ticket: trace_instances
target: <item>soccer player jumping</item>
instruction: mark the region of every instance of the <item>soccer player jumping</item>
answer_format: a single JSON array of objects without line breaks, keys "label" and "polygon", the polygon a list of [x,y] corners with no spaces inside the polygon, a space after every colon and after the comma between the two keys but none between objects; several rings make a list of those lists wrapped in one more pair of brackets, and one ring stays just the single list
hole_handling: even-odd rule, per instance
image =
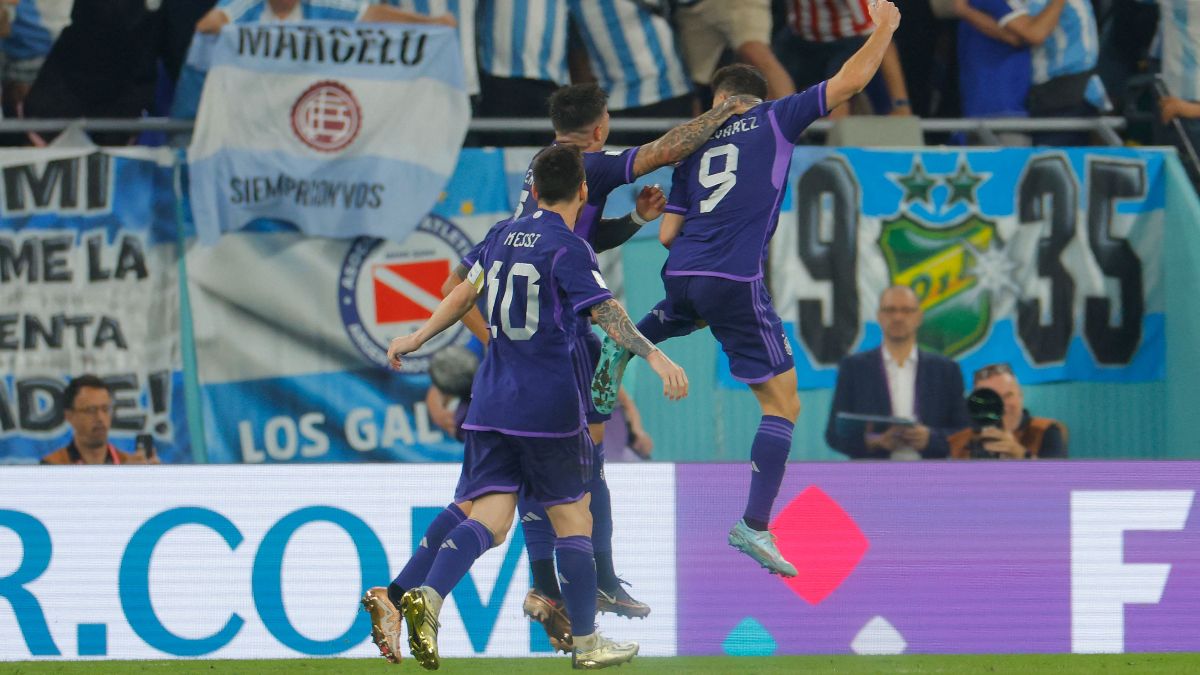
[{"label": "soccer player jumping", "polygon": [[591,538],[592,524],[587,487],[593,465],[585,417],[585,397],[574,371],[571,351],[577,323],[591,317],[621,347],[643,357],[662,379],[664,395],[673,400],[685,397],[688,387],[685,372],[644,338],[605,286],[591,246],[571,232],[588,193],[580,150],[558,145],[540,153],[533,170],[539,210],[495,230],[465,280],[452,291],[418,332],[393,340],[388,353],[393,365],[463,316],[486,290],[486,319],[492,330],[490,345],[473,383],[473,400],[465,422],[465,456],[454,502],[472,501],[471,513],[444,540],[422,585],[404,592],[400,606],[414,657],[426,669],[438,668],[438,616],[444,599],[482,553],[503,541],[512,525],[518,491],[524,486],[545,508],[556,535],[555,551],[573,636],[573,666],[589,670],[628,662],[638,653],[637,643],[615,643],[596,632],[597,580]]},{"label": "soccer player jumping", "polygon": [[[796,568],[782,557],[767,526],[782,481],[800,404],[791,349],[764,283],[764,269],[787,180],[794,144],[811,123],[861,91],[873,77],[900,22],[900,12],[890,0],[878,0],[869,10],[877,30],[833,77],[800,93],[764,103],[725,122],[702,147],[676,167],[659,239],[670,250],[662,274],[667,297],[639,322],[638,329],[654,343],[690,333],[706,322],[728,357],[732,376],[750,386],[762,409],[762,418],[751,448],[751,486],[745,513],[730,531],[729,543],[773,573],[788,577],[796,576]],[[607,339],[592,387],[594,402],[599,411],[612,410],[629,353],[619,344]],[[732,65],[717,71],[712,82],[715,106],[735,95],[766,97],[766,80],[750,66]]]}]

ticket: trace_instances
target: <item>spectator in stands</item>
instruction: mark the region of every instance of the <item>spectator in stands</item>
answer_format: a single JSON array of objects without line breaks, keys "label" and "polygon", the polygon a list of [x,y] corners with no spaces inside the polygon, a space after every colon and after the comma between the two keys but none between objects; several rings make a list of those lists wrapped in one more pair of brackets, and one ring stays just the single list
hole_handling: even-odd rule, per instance
[{"label": "spectator in stands", "polygon": [[958,41],[960,91],[963,116],[968,117],[1027,117],[1028,113],[1026,103],[1032,78],[1032,63],[1028,43],[1044,41],[1056,26],[1066,0],[1053,0],[1035,17],[1030,17],[1022,0],[955,0],[955,9],[960,19]]},{"label": "spectator in stands", "polygon": [[[1031,0],[1024,2],[1009,0],[1012,10],[998,21],[987,13],[973,9],[965,0],[959,0],[960,16],[974,28],[1016,49],[1028,47],[1031,51],[1031,83],[1026,102],[1029,115],[1037,117],[1078,117],[1093,116],[1111,108],[1103,85],[1095,70],[1098,58],[1098,29],[1091,3],[1086,0]],[[1035,134],[1034,142],[1040,145],[1081,145],[1087,143],[1087,135],[1076,132]]]},{"label": "spectator in stands", "polygon": [[1022,390],[1008,364],[1000,363],[983,367],[975,372],[973,378],[975,390],[989,389],[998,393],[1004,404],[1004,413],[999,426],[982,426],[978,422],[972,427],[958,432],[949,437],[950,457],[957,459],[984,458],[1014,459],[1067,458],[1068,431],[1062,423],[1048,418],[1032,417],[1024,407]]},{"label": "spectator in stands", "polygon": [[1168,95],[1159,100],[1163,124],[1167,124],[1178,118],[1182,124],[1183,130],[1190,138],[1194,146],[1200,149],[1200,68],[1197,64],[1197,56],[1200,52],[1200,4],[1187,0],[1157,0],[1160,6],[1161,66],[1161,77]]},{"label": "spectator in stands", "polygon": [[767,78],[769,98],[775,99],[795,93],[795,86],[787,72],[771,50],[772,18],[770,0],[678,0],[675,18],[681,52],[693,82],[707,89],[725,49],[732,50],[737,60],[753,66]]},{"label": "spectator in stands", "polygon": [[153,456],[148,459],[143,455],[126,453],[116,449],[109,441],[108,435],[112,425],[113,403],[110,387],[102,380],[94,375],[86,374],[73,379],[68,383],[63,396],[64,415],[73,432],[70,443],[40,459],[42,464],[62,465],[75,464],[133,464],[158,463],[157,457]]},{"label": "spectator in stands", "polygon": [[[158,61],[163,28],[160,0],[108,0],[104,2],[89,2],[81,0],[72,6],[70,24],[64,28],[50,50],[24,103],[24,116],[35,118],[138,118],[152,108],[158,77]],[[93,133],[91,138],[100,144],[128,144],[135,136],[128,133]],[[34,144],[43,144],[42,137],[30,134]]]},{"label": "spectator in stands", "polygon": [[456,24],[464,65],[467,94],[473,97],[480,95],[479,73],[476,50],[476,12],[477,0],[384,0],[387,4],[395,6],[415,16],[428,17],[443,17],[452,16]]},{"label": "spectator in stands", "polygon": [[[665,16],[665,0],[567,0],[571,18],[583,41],[590,66],[600,87],[608,93],[608,108],[613,117],[657,117],[678,118],[693,117],[696,113],[689,77],[678,54],[672,29]],[[615,132],[609,138],[610,145],[629,145],[647,142],[656,137],[656,133],[632,135]]]},{"label": "spectator in stands", "polygon": [[3,39],[3,65],[0,69],[0,87],[2,91],[3,113],[6,118],[22,117],[23,104],[46,59],[59,35],[71,21],[72,5],[73,0],[5,0],[4,5],[15,10],[11,16],[11,32]]},{"label": "spectator in stands", "polygon": [[[787,25],[777,33],[774,43],[774,51],[790,75],[797,89],[801,90],[821,82],[836,74],[848,58],[858,51],[875,28],[868,14],[868,0],[789,0]],[[912,115],[912,110],[897,49],[892,43],[885,54],[879,71],[887,90],[888,99],[884,108],[876,111],[902,115]],[[834,109],[828,116],[832,119],[843,117],[852,112],[848,105]]]},{"label": "spectator in stands", "polygon": [[[568,14],[565,0],[484,0],[479,17],[479,56],[481,95],[477,113],[481,118],[514,117],[541,121],[549,117],[548,98],[560,87],[570,83],[567,66],[568,30]],[[472,141],[481,145],[542,145],[545,132],[530,132],[519,134],[476,134]]]},{"label": "spectator in stands", "polygon": [[[881,347],[847,357],[840,362],[834,398],[827,423],[826,440],[832,448],[854,459],[910,459],[947,457],[949,450],[947,437],[968,426],[961,371],[957,363],[945,357],[918,349],[917,335],[923,316],[916,293],[906,286],[892,286],[881,293],[877,318],[884,337]],[[904,418],[915,422],[910,425],[893,425],[885,429],[867,428],[865,433],[849,432],[836,419],[841,412]]]}]

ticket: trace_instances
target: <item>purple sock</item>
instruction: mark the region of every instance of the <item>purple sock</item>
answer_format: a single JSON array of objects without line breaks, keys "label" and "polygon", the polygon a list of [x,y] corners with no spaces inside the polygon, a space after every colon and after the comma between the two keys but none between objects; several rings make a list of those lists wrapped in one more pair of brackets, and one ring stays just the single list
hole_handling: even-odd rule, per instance
[{"label": "purple sock", "polygon": [[765,530],[770,519],[773,504],[778,494],[786,468],[786,463],[790,450],[794,425],[787,419],[774,416],[763,416],[751,449],[752,471],[750,490],[744,517],[747,524],[754,529]]},{"label": "purple sock", "polygon": [[567,612],[572,624],[572,634],[576,636],[591,635],[595,629],[595,623],[597,592],[597,579],[591,538],[586,536],[571,536],[558,539],[555,546],[558,568],[563,580],[562,590],[566,605]]},{"label": "purple sock", "polygon": [[619,584],[613,563],[612,552],[612,543],[613,527],[610,492],[606,482],[602,477],[602,472],[598,472],[588,486],[591,497],[590,508],[593,520],[592,543],[595,555],[598,585],[601,589],[612,592]]},{"label": "purple sock", "polygon": [[466,516],[458,506],[452,503],[436,516],[426,530],[419,545],[399,574],[388,587],[388,594],[393,603],[398,605],[401,596],[408,590],[422,585],[445,538],[452,530],[465,520]]},{"label": "purple sock", "polygon": [[658,344],[670,338],[685,336],[698,329],[694,322],[666,318],[666,314],[662,303],[660,303],[636,324],[638,329],[652,344]]},{"label": "purple sock", "polygon": [[446,538],[439,549],[436,557],[424,583],[445,598],[469,570],[475,560],[491,547],[494,539],[490,530],[479,521],[468,519],[457,526]]}]

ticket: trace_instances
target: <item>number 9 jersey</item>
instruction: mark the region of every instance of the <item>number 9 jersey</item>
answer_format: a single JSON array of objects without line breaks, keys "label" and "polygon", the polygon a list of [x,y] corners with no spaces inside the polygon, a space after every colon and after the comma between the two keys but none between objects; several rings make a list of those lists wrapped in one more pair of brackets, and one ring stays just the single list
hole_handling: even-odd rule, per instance
[{"label": "number 9 jersey", "polygon": [[584,401],[574,370],[571,351],[583,315],[593,306],[612,298],[599,272],[596,257],[589,244],[572,232],[557,213],[540,209],[530,215],[492,229],[467,277],[484,299],[484,315],[490,327],[491,340],[472,387],[472,403],[462,429],[477,431],[494,431],[516,436],[567,437],[579,434],[585,427]]},{"label": "number 9 jersey", "polygon": [[796,140],[811,123],[827,113],[825,98],[826,82],[822,82],[799,93],[759,105],[745,113],[733,116],[698,150],[676,166],[666,212],[684,216],[684,225],[671,247],[663,272],[664,276],[712,276],[741,281],[762,279],[768,244],[776,226]]}]

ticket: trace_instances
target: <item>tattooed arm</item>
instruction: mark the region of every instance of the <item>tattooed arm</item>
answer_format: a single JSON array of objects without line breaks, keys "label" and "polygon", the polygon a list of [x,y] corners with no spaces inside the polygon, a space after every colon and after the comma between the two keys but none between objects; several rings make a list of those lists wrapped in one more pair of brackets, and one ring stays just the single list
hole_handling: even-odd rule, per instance
[{"label": "tattooed arm", "polygon": [[686,397],[688,389],[686,373],[639,332],[622,306],[615,299],[611,298],[592,307],[591,316],[604,332],[619,344],[635,355],[643,357],[663,381],[663,394],[669,399],[676,400]]},{"label": "tattooed arm", "polygon": [[730,97],[720,104],[694,119],[672,129],[661,137],[639,148],[633,164],[633,173],[636,178],[657,169],[680,161],[699,149],[730,116],[743,113],[762,102],[755,97],[738,95]]}]

